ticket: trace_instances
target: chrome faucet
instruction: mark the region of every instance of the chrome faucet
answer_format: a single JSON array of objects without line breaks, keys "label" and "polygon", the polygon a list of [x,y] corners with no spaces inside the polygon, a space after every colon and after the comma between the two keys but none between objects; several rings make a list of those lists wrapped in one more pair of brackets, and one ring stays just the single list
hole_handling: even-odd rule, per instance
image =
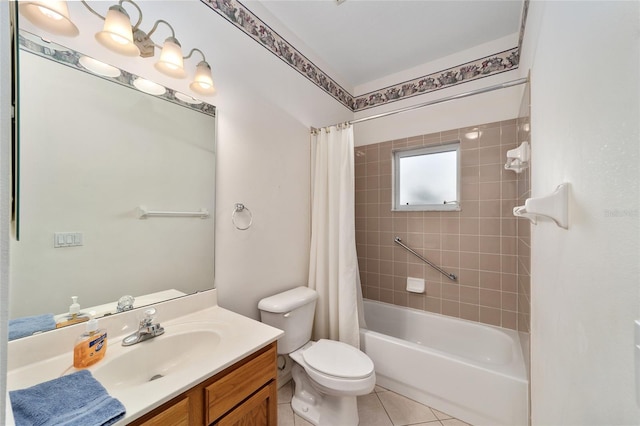
[{"label": "chrome faucet", "polygon": [[164,333],[164,328],[158,323],[153,324],[153,320],[156,313],[156,308],[151,308],[144,311],[145,318],[140,321],[138,330],[134,333],[124,338],[122,342],[122,346],[130,346],[155,337]]}]

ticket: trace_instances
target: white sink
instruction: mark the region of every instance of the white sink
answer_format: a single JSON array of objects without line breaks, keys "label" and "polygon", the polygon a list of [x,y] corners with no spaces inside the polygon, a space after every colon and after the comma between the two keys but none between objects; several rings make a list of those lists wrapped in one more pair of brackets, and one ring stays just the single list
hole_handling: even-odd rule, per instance
[{"label": "white sink", "polygon": [[[157,304],[158,316],[166,332],[162,335],[129,347],[121,346],[122,339],[136,330],[131,327],[138,324],[140,311],[134,310],[98,319],[100,328],[107,328],[109,335],[106,357],[88,369],[102,384],[111,396],[118,399],[126,408],[126,416],[113,426],[126,425],[153,409],[161,405],[279,338],[283,333],[279,330],[217,306],[217,290],[201,292]],[[73,342],[84,329],[84,325],[79,324],[9,342],[7,385],[8,390],[23,389],[70,373],[74,370],[71,366]],[[7,424],[11,424],[12,412],[8,403]]]},{"label": "white sink", "polygon": [[179,324],[165,327],[165,334],[131,346],[121,347],[121,340],[110,341],[105,358],[101,362],[90,368],[95,378],[104,386],[112,391],[135,387],[157,380],[165,380],[187,368],[206,364],[221,343],[220,325],[197,322],[193,323]]}]

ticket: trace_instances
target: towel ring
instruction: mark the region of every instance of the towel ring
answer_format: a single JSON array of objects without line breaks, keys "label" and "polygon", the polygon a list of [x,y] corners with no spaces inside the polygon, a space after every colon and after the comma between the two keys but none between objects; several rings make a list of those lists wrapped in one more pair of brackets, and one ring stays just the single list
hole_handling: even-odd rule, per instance
[{"label": "towel ring", "polygon": [[[244,204],[240,203],[236,203],[234,207],[234,209],[232,213],[232,222],[236,229],[243,231],[248,229],[252,225],[253,217],[251,212]],[[236,222],[236,214],[245,211],[245,210],[248,212],[249,216],[249,224],[244,227],[239,226]]]}]

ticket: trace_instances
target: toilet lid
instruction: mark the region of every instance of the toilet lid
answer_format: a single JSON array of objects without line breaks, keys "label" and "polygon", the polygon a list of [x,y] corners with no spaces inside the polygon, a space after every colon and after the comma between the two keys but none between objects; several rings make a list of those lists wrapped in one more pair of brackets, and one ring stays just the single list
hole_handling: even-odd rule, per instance
[{"label": "toilet lid", "polygon": [[369,357],[359,350],[345,343],[336,341],[321,339],[302,353],[303,357],[308,366],[324,374],[340,378],[355,379],[364,378],[372,374],[374,367],[373,363]]}]

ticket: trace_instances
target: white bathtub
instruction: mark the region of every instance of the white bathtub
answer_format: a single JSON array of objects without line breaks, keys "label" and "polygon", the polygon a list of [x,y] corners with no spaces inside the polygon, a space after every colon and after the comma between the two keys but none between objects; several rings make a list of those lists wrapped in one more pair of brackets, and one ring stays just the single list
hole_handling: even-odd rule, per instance
[{"label": "white bathtub", "polygon": [[365,300],[364,307],[367,329],[360,329],[361,348],[374,362],[378,385],[439,410],[474,425],[499,425],[512,426],[528,424],[528,386],[527,373],[518,334],[514,331],[450,317],[373,301]]}]

